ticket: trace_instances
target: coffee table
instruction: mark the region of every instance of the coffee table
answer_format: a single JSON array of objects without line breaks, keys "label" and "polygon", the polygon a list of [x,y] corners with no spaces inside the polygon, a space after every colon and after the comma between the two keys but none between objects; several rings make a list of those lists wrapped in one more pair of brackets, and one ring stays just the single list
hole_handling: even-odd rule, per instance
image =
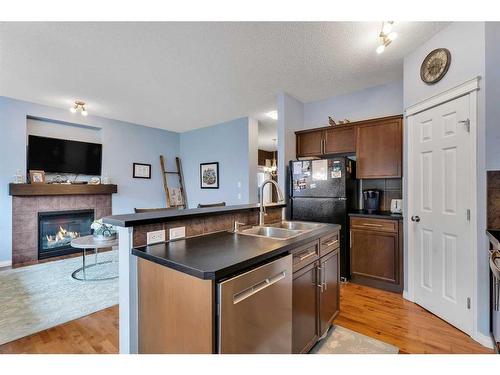
[{"label": "coffee table", "polygon": [[[82,281],[101,281],[114,279],[118,277],[118,275],[110,277],[96,278],[87,278],[86,274],[86,270],[91,267],[99,265],[112,263],[114,261],[109,261],[97,262],[98,249],[113,247],[118,245],[118,239],[116,238],[111,240],[99,241],[95,240],[94,236],[88,235],[71,240],[71,246],[75,248],[82,249],[83,255],[83,266],[79,268],[72,273],[72,277],[77,280]],[[95,260],[93,264],[87,265],[86,262],[86,252],[90,249],[94,249],[95,253]],[[81,270],[83,274],[83,278],[78,277],[76,273],[80,272]]]}]

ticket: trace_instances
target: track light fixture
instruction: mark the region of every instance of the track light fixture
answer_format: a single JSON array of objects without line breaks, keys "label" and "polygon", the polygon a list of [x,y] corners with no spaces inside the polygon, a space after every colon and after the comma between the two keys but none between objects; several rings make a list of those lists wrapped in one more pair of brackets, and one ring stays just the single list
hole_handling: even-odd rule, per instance
[{"label": "track light fixture", "polygon": [[397,38],[398,34],[392,30],[394,22],[395,21],[386,21],[382,23],[382,27],[379,35],[380,41],[380,43],[376,50],[377,53],[380,54],[385,51],[386,47],[390,45],[392,41],[393,41]]},{"label": "track light fixture", "polygon": [[85,106],[86,103],[80,100],[76,100],[75,99],[74,104],[70,109],[71,112],[74,113],[81,111],[81,115],[83,116],[87,116],[88,115],[88,111],[87,113]]}]

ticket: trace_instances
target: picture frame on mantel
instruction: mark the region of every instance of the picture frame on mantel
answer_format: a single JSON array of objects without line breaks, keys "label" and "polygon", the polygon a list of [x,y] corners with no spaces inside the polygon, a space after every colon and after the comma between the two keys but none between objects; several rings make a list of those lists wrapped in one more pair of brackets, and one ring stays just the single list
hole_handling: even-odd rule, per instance
[{"label": "picture frame on mantel", "polygon": [[219,189],[219,162],[210,162],[208,163],[200,163],[200,189]]},{"label": "picture frame on mantel", "polygon": [[133,178],[146,179],[151,179],[151,164],[139,163],[133,163]]},{"label": "picture frame on mantel", "polygon": [[44,184],[45,182],[45,172],[42,170],[29,170],[30,182],[32,184]]}]

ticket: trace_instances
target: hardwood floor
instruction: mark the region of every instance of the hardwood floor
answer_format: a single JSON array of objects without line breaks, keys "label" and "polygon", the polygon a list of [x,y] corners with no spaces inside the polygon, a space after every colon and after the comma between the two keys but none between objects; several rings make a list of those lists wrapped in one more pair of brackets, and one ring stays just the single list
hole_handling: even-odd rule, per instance
[{"label": "hardwood floor", "polygon": [[[457,329],[418,306],[405,300],[398,294],[349,283],[341,286],[341,312],[335,323],[352,330],[399,347],[401,353],[493,353],[493,350],[485,348]],[[118,306],[114,306],[90,315],[0,346],[0,353],[6,354],[23,353],[118,353]]]},{"label": "hardwood floor", "polygon": [[341,285],[341,309],[339,317],[335,320],[335,324],[399,347],[401,353],[409,353],[413,354],[424,353],[493,353],[493,351],[477,343],[464,333],[417,305],[403,299],[401,295],[355,284],[350,283]]},{"label": "hardwood floor", "polygon": [[118,353],[118,305],[116,305],[92,314],[43,331],[0,346],[0,354],[55,354],[59,353],[64,354],[103,354]]}]

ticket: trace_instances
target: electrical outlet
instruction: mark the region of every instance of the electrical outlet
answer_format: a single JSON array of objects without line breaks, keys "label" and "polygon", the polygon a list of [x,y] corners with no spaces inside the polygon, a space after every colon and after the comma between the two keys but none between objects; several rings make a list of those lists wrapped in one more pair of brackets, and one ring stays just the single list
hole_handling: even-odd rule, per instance
[{"label": "electrical outlet", "polygon": [[169,239],[172,240],[185,237],[185,228],[184,226],[182,227],[170,228],[169,231]]},{"label": "electrical outlet", "polygon": [[157,231],[147,232],[147,245],[148,245],[161,242],[165,242],[166,239],[165,234],[165,230],[159,230]]}]

